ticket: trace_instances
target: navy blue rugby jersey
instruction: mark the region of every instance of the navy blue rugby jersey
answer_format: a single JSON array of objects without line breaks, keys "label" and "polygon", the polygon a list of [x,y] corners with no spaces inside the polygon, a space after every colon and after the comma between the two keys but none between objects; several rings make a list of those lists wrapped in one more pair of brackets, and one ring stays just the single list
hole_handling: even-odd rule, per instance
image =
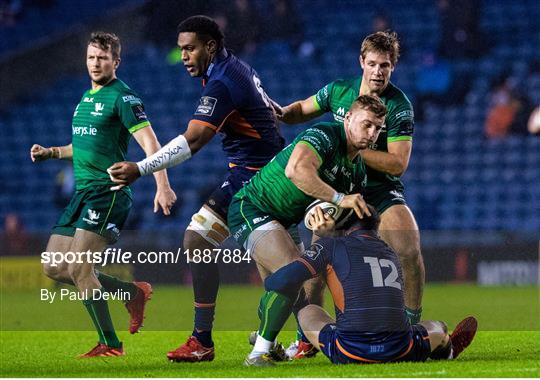
[{"label": "navy blue rugby jersey", "polygon": [[235,165],[254,168],[261,168],[273,158],[284,146],[284,139],[280,134],[272,107],[255,70],[225,49],[222,49],[216,56],[203,77],[203,90],[197,106],[190,123],[196,123],[209,127],[219,133],[222,139],[222,147],[228,158],[230,164]]},{"label": "navy blue rugby jersey", "polygon": [[384,341],[390,336],[398,340],[409,333],[410,327],[405,315],[402,273],[398,257],[392,249],[372,232],[355,231],[347,236],[336,238],[323,238],[309,248],[299,260],[305,264],[313,275],[320,273],[325,274],[327,284],[332,294],[336,315],[336,327],[343,339],[360,340],[371,342]]}]

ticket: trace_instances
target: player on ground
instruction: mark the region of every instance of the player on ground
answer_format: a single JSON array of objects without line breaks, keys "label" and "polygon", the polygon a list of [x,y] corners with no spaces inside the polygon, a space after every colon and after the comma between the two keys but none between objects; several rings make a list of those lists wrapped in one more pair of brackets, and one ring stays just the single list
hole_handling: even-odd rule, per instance
[{"label": "player on ground", "polygon": [[[368,182],[365,196],[366,202],[374,206],[381,215],[380,235],[398,254],[404,271],[406,312],[412,324],[420,321],[422,295],[425,278],[425,271],[420,248],[420,237],[415,219],[404,198],[404,188],[400,178],[407,169],[412,148],[412,139],[414,120],[412,105],[404,93],[389,81],[399,56],[399,42],[396,33],[378,32],[366,37],[362,43],[359,60],[363,73],[360,77],[347,80],[337,80],[325,86],[314,95],[304,100],[295,102],[283,108],[274,103],[279,118],[286,123],[292,124],[305,122],[331,111],[336,122],[342,123],[347,109],[358,95],[370,94],[379,96],[388,109],[385,125],[376,142],[368,149],[362,151],[362,156],[368,167]],[[310,352],[311,346],[300,343],[300,347],[293,348],[292,352]],[[315,295],[314,299],[323,297]]]},{"label": "player on ground", "polygon": [[[327,237],[318,240],[295,261],[280,269],[265,280],[266,292],[261,300],[262,312],[261,324],[274,329],[280,329],[287,319],[304,281],[317,276],[324,277],[332,295],[336,317],[334,320],[321,306],[311,304],[304,307],[297,313],[300,324],[309,341],[335,364],[396,362],[405,361],[424,361],[429,357],[435,359],[455,359],[472,341],[477,329],[477,320],[473,317],[469,317],[460,322],[452,334],[448,335],[446,324],[440,321],[425,321],[411,325],[404,311],[403,283],[400,263],[396,254],[376,233],[380,220],[375,209],[369,204],[371,216],[358,219],[353,212],[347,225],[345,234],[339,237]],[[315,234],[327,236],[333,231],[334,221],[319,209],[311,216]],[[269,366],[275,365],[268,355],[258,365]]]},{"label": "player on ground", "polygon": [[[251,253],[258,265],[261,275],[265,277],[297,258],[300,253],[286,229],[290,225],[299,223],[303,218],[307,206],[316,199],[327,201],[344,208],[353,209],[360,217],[369,213],[361,194],[367,180],[365,165],[359,153],[376,140],[384,121],[386,108],[379,98],[369,95],[363,95],[355,100],[346,114],[343,124],[331,123],[318,123],[298,135],[295,140],[258,173],[234,197],[229,209],[228,224],[232,235],[238,243]],[[259,365],[266,355],[273,347],[277,332],[272,329],[273,323],[281,323],[268,315],[267,325],[261,325],[253,350],[245,361],[246,365]]]},{"label": "player on ground", "polygon": [[[74,112],[72,124],[72,143],[66,146],[46,148],[36,144],[32,146],[30,153],[32,161],[41,161],[52,158],[73,161],[76,188],[76,192],[53,229],[47,247],[47,252],[102,252],[107,244],[115,242],[132,206],[132,195],[128,186],[116,191],[109,190],[112,184],[106,169],[114,162],[125,159],[129,140],[132,134],[148,156],[157,151],[160,146],[145,113],[143,103],[136,93],[115,76],[120,62],[120,42],[118,37],[110,33],[98,32],[92,34],[87,46],[86,61],[92,88],[84,93]],[[129,293],[129,299],[125,305],[130,315],[130,333],[136,333],[142,325],[145,305],[152,292],[150,284],[143,282],[125,282],[95,270],[92,261],[83,263],[64,263],[54,266],[50,263],[44,263],[44,271],[47,276],[57,281],[75,285],[85,298],[83,302],[98,332],[99,341],[95,348],[80,357],[119,356],[124,354],[123,347],[116,334],[110,316],[107,302],[96,290],[111,292],[121,291]],[[161,207],[165,215],[170,215],[170,208],[176,200],[176,196],[170,187],[165,170],[155,174],[157,190],[154,202],[154,213]]]},{"label": "player on ground", "polygon": [[[228,208],[233,195],[262,167],[270,161],[284,146],[284,141],[277,128],[277,122],[272,107],[255,70],[225,49],[223,41],[224,37],[215,21],[205,16],[193,16],[183,21],[178,28],[178,45],[182,50],[183,63],[190,76],[203,78],[203,90],[199,103],[185,132],[174,139],[152,156],[138,163],[123,162],[113,165],[110,169],[111,175],[119,185],[131,183],[140,176],[179,164],[197,152],[218,133],[222,136],[222,147],[229,160],[229,171],[223,183],[218,185],[214,191],[196,214],[185,232],[183,246],[187,251],[211,249],[218,247],[230,234],[226,224]],[[193,334],[179,348],[168,353],[167,357],[171,360],[181,362],[209,361],[214,359],[214,345],[211,334],[219,282],[218,264],[214,261],[208,264],[189,261],[193,280],[195,317]]]}]

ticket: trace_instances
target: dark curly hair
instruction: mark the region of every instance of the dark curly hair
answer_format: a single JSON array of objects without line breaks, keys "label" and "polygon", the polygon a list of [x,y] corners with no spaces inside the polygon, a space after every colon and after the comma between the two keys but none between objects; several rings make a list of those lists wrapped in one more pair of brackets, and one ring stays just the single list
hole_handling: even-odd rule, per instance
[{"label": "dark curly hair", "polygon": [[215,40],[219,51],[224,45],[224,35],[219,26],[214,19],[204,15],[197,15],[195,16],[191,16],[180,23],[177,28],[177,34],[189,32],[196,33],[198,38],[204,42],[211,40]]}]

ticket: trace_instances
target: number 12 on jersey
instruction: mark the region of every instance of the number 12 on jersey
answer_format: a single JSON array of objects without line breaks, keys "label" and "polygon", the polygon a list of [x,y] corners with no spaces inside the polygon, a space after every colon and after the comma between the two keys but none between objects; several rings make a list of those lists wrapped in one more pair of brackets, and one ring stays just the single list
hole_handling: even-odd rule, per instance
[{"label": "number 12 on jersey", "polygon": [[[396,265],[391,261],[387,259],[379,259],[374,257],[364,256],[364,262],[370,265],[373,283],[373,287],[382,287],[384,286],[393,287],[401,290],[401,284],[397,281],[398,277],[398,271]],[[391,268],[390,273],[383,279],[382,268]]]}]

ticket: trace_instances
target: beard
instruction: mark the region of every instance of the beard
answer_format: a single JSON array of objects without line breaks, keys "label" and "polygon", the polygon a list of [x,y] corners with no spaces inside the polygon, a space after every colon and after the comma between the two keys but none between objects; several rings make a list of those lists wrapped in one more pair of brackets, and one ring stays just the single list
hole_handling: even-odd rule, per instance
[{"label": "beard", "polygon": [[109,76],[104,76],[96,80],[93,79],[93,82],[99,85],[103,86],[110,82],[112,80],[113,76],[111,75]]}]

